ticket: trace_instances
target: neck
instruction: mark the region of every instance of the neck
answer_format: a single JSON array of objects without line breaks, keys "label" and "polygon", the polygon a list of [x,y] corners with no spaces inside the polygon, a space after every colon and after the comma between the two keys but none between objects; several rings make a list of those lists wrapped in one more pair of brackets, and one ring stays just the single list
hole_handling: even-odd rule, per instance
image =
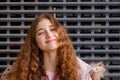
[{"label": "neck", "polygon": [[52,51],[50,52],[45,52],[43,53],[44,57],[44,65],[46,70],[48,71],[55,72],[56,69],[57,59],[56,60],[57,52],[56,51]]}]

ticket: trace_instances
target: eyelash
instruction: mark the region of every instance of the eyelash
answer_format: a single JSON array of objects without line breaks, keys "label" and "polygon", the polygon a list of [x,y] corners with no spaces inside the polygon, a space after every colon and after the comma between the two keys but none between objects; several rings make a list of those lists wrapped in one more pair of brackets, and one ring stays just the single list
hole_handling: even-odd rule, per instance
[{"label": "eyelash", "polygon": [[45,32],[42,32],[38,33],[38,35],[40,35],[44,33]]},{"label": "eyelash", "polygon": [[50,30],[56,31],[56,28],[51,28]]},{"label": "eyelash", "polygon": [[51,31],[55,31],[57,29],[51,29]]},{"label": "eyelash", "polygon": [[[44,31],[39,33],[37,34],[39,35],[46,33]],[[52,31],[56,31],[56,29],[54,28],[49,29]]]}]

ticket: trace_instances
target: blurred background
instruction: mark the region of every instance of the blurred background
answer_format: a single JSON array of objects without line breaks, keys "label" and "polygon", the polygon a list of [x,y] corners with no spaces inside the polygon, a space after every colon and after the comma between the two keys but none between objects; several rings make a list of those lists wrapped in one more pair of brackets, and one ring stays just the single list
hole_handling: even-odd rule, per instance
[{"label": "blurred background", "polygon": [[95,62],[99,61],[103,61],[107,69],[107,71],[105,75],[105,80],[120,80],[120,0],[0,0],[0,76],[6,67],[14,62],[22,44],[24,43],[24,41],[27,31],[29,28],[32,21],[38,14],[43,13],[49,13],[54,15],[60,22],[61,23],[68,29],[68,32],[78,56],[86,62],[89,63],[95,61]]}]

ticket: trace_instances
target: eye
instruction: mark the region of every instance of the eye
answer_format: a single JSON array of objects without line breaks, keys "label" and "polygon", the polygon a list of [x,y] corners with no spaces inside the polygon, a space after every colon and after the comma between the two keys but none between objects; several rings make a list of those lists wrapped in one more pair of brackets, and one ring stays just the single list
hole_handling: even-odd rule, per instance
[{"label": "eye", "polygon": [[51,31],[55,31],[57,29],[51,29]]},{"label": "eye", "polygon": [[39,32],[38,35],[42,35],[46,33],[43,31],[41,32]]},{"label": "eye", "polygon": [[49,29],[52,31],[56,31],[56,29],[54,28]]}]

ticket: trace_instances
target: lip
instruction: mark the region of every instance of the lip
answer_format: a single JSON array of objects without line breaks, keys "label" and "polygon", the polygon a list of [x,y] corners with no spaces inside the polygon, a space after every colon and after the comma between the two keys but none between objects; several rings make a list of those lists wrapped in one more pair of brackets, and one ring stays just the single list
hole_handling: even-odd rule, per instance
[{"label": "lip", "polygon": [[51,40],[47,40],[46,43],[49,43],[56,40],[57,39],[49,39]]}]

